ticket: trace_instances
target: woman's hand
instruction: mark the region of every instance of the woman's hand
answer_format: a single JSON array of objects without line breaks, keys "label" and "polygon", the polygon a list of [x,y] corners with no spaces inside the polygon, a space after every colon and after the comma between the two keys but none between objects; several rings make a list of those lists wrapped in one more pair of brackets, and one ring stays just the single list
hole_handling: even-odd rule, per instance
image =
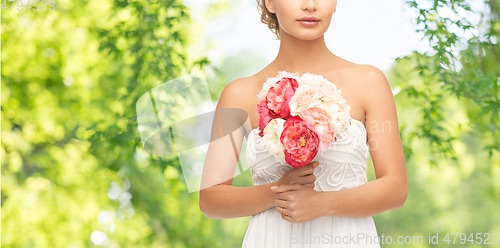
[{"label": "woman's hand", "polygon": [[289,184],[285,185],[281,185],[271,189],[275,194],[275,199],[276,211],[281,214],[281,210],[283,207],[282,216],[283,219],[293,223],[300,223],[314,220],[322,216],[325,206],[322,204],[321,193],[315,190],[300,184]]},{"label": "woman's hand", "polygon": [[310,163],[301,167],[294,167],[283,174],[283,175],[277,182],[277,186],[291,184],[298,184],[303,185],[312,189],[316,186],[314,183],[316,179],[313,173],[315,168],[319,165],[319,161],[314,161]]}]

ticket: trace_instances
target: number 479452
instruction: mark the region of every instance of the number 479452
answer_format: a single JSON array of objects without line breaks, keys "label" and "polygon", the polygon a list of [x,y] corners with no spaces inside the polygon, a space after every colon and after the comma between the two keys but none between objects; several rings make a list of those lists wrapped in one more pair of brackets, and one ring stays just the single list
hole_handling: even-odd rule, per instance
[{"label": "number 479452", "polygon": [[24,9],[26,9],[29,11],[33,10],[34,11],[54,11],[55,9],[55,0],[48,0],[50,1],[44,0],[3,0],[2,4],[0,7],[3,10],[7,10],[8,6],[7,2],[12,2],[9,9],[11,12],[15,4],[17,10],[20,11]]},{"label": "number 479452", "polygon": [[[475,241],[478,244],[498,244],[499,240],[498,239],[498,234],[493,232],[490,236],[490,233],[475,233],[475,237],[473,232],[467,238],[467,234],[463,233],[451,233],[447,233],[443,241],[447,242],[447,244],[451,244],[449,243],[452,242],[452,244],[456,244],[456,242],[457,236],[460,240],[459,239],[460,244],[464,244],[467,242],[471,242],[473,245]],[[450,238],[451,236],[455,237],[451,240]]]}]

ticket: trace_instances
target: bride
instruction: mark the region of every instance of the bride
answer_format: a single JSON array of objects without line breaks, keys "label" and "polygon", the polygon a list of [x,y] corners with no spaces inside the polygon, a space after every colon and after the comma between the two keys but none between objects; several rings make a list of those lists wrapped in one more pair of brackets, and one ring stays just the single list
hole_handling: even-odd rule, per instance
[{"label": "bride", "polygon": [[[261,19],[280,40],[278,56],[266,67],[254,75],[232,81],[225,87],[220,96],[212,126],[211,140],[204,166],[201,184],[199,206],[207,218],[222,219],[252,216],[241,247],[380,247],[380,243],[372,216],[389,210],[401,208],[407,199],[407,181],[405,160],[400,136],[395,103],[390,86],[384,74],[374,66],[356,64],[338,57],[327,48],[324,37],[337,6],[337,0],[257,0]],[[258,95],[267,79],[276,76],[279,71],[302,74],[307,72],[323,76],[336,85],[351,108],[351,124],[344,138],[331,144],[325,152],[317,155],[312,163],[299,168],[277,162],[265,149],[262,139],[258,134],[259,118],[257,114]],[[236,187],[232,185],[244,136],[247,140],[247,158],[253,181],[253,187]],[[373,162],[376,180],[368,182],[366,178],[367,163],[370,154]]]}]

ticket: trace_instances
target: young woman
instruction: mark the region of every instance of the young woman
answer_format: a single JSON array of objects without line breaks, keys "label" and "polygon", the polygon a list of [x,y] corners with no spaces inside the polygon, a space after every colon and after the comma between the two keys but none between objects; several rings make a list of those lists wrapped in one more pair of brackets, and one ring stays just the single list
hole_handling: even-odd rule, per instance
[{"label": "young woman", "polygon": [[[389,210],[401,208],[407,197],[407,176],[394,99],[386,77],[379,69],[369,65],[360,65],[345,60],[332,53],[325,44],[324,33],[328,30],[332,16],[336,12],[337,0],[257,0],[262,20],[275,34],[280,41],[279,52],[275,60],[257,74],[230,82],[221,94],[213,124],[212,137],[204,167],[200,195],[200,208],[207,217],[220,219],[252,216],[241,247],[255,248],[278,247],[380,247],[380,242],[372,216]],[[267,78],[276,76],[278,72],[283,70],[301,75],[307,72],[323,76],[342,90],[342,95],[351,108],[351,124],[344,138],[332,143],[325,152],[317,155],[312,163],[296,169],[288,164],[279,164],[265,149],[258,134],[259,118],[256,114],[258,101],[257,96]],[[247,137],[247,158],[254,186],[250,187],[232,187],[232,178],[237,168],[238,155],[241,149],[243,137]],[[367,162],[371,153],[377,180],[366,182]]]}]

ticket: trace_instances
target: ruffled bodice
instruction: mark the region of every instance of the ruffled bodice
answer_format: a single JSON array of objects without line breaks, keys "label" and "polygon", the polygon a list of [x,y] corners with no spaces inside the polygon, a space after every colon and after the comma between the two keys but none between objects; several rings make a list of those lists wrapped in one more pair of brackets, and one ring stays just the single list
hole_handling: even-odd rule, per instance
[{"label": "ruffled bodice", "polygon": [[[318,153],[313,161],[319,161],[319,166],[314,169],[314,174],[316,177],[315,190],[320,191],[330,191],[346,189],[358,186],[367,182],[367,162],[369,158],[369,152],[366,129],[363,123],[355,119],[351,119],[351,126],[335,141],[331,142],[330,146],[322,153]],[[279,180],[284,173],[293,167],[287,163],[279,164],[271,154],[265,149],[264,138],[258,135],[259,129],[255,128],[248,135],[246,154],[254,185],[258,185],[270,183]]]}]

